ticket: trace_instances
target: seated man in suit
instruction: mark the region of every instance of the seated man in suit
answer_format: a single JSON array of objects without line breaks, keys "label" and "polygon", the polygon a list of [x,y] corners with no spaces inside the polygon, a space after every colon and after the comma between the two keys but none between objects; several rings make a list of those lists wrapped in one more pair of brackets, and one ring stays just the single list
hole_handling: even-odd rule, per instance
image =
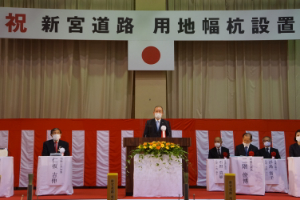
[{"label": "seated man in suit", "polygon": [[230,155],[229,150],[228,148],[224,147],[222,147],[222,139],[220,137],[216,137],[214,140],[215,147],[209,150],[209,153],[208,158],[211,159],[217,159],[224,158],[226,156],[228,159]]},{"label": "seated man in suit", "polygon": [[[69,146],[68,142],[67,142],[60,140],[62,134],[60,129],[56,128],[54,128],[53,130],[52,128],[50,135],[51,135],[53,139],[49,140],[45,142],[44,141],[43,147],[42,156],[50,156],[50,153],[60,153],[60,151],[62,151],[61,153],[63,153],[65,157],[66,156],[70,156],[69,147]],[[62,149],[66,150],[64,152],[64,154]]]},{"label": "seated man in suit", "polygon": [[163,110],[162,106],[156,106],[153,111],[154,119],[148,120],[146,123],[144,131],[143,137],[161,137],[161,127],[164,126],[166,127],[166,137],[172,137],[172,134],[170,125],[168,121],[163,119],[162,118],[163,114]]},{"label": "seated man in suit", "polygon": [[[265,147],[260,149],[259,151],[259,155],[264,157],[265,158],[272,158],[272,154],[275,154],[275,158],[278,159],[280,159],[281,158],[279,153],[277,149],[271,147],[271,138],[267,136],[265,136],[262,140],[264,144]],[[274,152],[276,153],[273,153]]]},{"label": "seated man in suit", "polygon": [[254,156],[259,156],[258,148],[255,146],[251,144],[252,140],[252,134],[250,133],[244,133],[243,136],[243,143],[239,145],[236,146],[235,155],[236,156],[249,156],[249,152],[253,152],[254,154]]}]

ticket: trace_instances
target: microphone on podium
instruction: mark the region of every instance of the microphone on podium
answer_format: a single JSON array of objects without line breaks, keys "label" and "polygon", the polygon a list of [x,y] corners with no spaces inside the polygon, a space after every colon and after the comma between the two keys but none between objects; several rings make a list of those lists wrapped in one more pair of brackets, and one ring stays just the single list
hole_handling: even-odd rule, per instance
[{"label": "microphone on podium", "polygon": [[166,127],[167,126],[163,125],[161,127],[161,138],[166,138]]}]

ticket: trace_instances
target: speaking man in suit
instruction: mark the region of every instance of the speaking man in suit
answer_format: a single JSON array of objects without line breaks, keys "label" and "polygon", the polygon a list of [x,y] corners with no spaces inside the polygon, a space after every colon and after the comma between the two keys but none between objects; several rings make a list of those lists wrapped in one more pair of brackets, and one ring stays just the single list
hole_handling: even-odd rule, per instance
[{"label": "speaking man in suit", "polygon": [[60,140],[62,133],[60,129],[56,128],[54,128],[53,130],[52,128],[50,135],[54,138],[43,143],[43,147],[42,156],[50,156],[50,153],[63,153],[64,156],[70,156],[69,147],[69,146],[68,142]]},{"label": "speaking man in suit", "polygon": [[250,133],[244,133],[243,136],[243,143],[241,144],[236,146],[235,155],[236,156],[249,156],[249,152],[253,152],[254,155],[252,156],[259,156],[258,148],[255,146],[251,144],[252,140],[252,134]]},{"label": "speaking man in suit", "polygon": [[216,137],[214,140],[215,147],[209,150],[209,153],[208,158],[211,159],[218,159],[225,158],[223,157],[229,158],[230,155],[229,150],[228,148],[224,147],[222,147],[222,139],[220,137]]},{"label": "speaking man in suit", "polygon": [[295,132],[295,136],[294,139],[295,143],[291,145],[290,144],[289,151],[289,156],[292,157],[300,157],[300,130],[298,130]]},{"label": "speaking man in suit", "polygon": [[264,157],[265,158],[270,158],[274,157],[271,155],[275,155],[274,158],[279,159],[281,158],[279,153],[277,149],[276,148],[272,148],[271,145],[271,138],[267,136],[266,136],[262,139],[264,146],[264,148],[261,148],[259,151],[259,155]]},{"label": "speaking man in suit", "polygon": [[170,125],[168,121],[163,119],[162,120],[163,113],[164,115],[162,106],[156,106],[153,111],[154,119],[148,120],[146,123],[144,131],[143,137],[161,137],[161,127],[164,126],[166,127],[166,137],[172,137],[172,134]]}]

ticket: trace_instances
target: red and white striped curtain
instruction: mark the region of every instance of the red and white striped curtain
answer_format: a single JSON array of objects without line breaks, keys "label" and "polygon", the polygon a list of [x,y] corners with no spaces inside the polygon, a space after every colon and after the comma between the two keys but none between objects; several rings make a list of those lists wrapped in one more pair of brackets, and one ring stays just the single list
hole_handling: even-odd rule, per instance
[{"label": "red and white striped curtain", "polygon": [[[38,156],[41,155],[43,142],[50,138],[50,130],[55,127],[59,127],[62,131],[62,140],[67,141],[73,158],[73,186],[107,186],[107,173],[119,173],[119,185],[124,187],[126,176],[126,148],[123,147],[123,137],[142,137],[146,120],[132,119],[108,120],[80,119],[76,120],[70,119],[5,119],[0,121],[0,148],[8,148],[10,156],[14,156],[15,187],[27,187],[29,173],[34,173],[36,178]],[[249,131],[253,136],[253,144],[259,147],[263,147],[262,140],[263,136],[272,136],[273,146],[279,150],[280,154],[283,159],[288,156],[286,153],[290,145],[294,143],[294,134],[299,125],[299,120],[247,120],[193,119],[169,119],[172,129],[172,133],[174,137],[189,137],[192,141],[188,157],[191,164],[189,168],[190,176],[190,185],[206,186],[206,160],[208,156],[208,150],[214,147],[214,138],[222,136],[224,146],[230,149],[230,155],[234,155],[235,146],[242,143],[242,134]]]}]

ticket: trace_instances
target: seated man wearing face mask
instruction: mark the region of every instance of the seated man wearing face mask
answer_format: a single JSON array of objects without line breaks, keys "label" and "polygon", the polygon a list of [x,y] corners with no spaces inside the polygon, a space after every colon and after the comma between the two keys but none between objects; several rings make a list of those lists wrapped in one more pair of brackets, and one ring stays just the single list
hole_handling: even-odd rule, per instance
[{"label": "seated man wearing face mask", "polygon": [[54,128],[53,130],[52,128],[50,135],[51,135],[53,139],[49,140],[45,142],[44,141],[43,147],[42,156],[50,156],[50,153],[63,153],[64,156],[70,156],[69,147],[69,146],[68,142],[60,140],[62,134],[60,129],[56,128]]},{"label": "seated man wearing face mask", "polygon": [[208,158],[211,159],[220,159],[225,157],[229,158],[230,154],[229,151],[229,149],[225,147],[222,147],[222,139],[220,137],[216,137],[214,140],[215,147],[209,150],[209,153]]},{"label": "seated man wearing face mask", "polygon": [[[264,157],[265,158],[272,158],[272,154],[275,154],[275,158],[278,159],[280,159],[281,158],[279,153],[277,149],[271,147],[271,138],[267,136],[265,136],[262,140],[264,144],[265,147],[260,149],[259,151],[259,155]],[[273,153],[274,152],[276,153]]]},{"label": "seated man wearing face mask", "polygon": [[154,119],[148,120],[146,123],[144,131],[143,137],[161,137],[161,127],[164,126],[166,127],[165,133],[166,131],[166,137],[172,137],[172,134],[170,125],[168,121],[163,119],[162,118],[163,114],[163,110],[162,106],[156,106],[153,111]]},{"label": "seated man wearing face mask", "polygon": [[255,146],[251,144],[252,140],[252,134],[250,133],[244,133],[243,136],[243,143],[239,145],[236,146],[235,155],[236,156],[249,156],[249,152],[253,152],[254,154],[254,156],[259,156],[258,148]]}]

